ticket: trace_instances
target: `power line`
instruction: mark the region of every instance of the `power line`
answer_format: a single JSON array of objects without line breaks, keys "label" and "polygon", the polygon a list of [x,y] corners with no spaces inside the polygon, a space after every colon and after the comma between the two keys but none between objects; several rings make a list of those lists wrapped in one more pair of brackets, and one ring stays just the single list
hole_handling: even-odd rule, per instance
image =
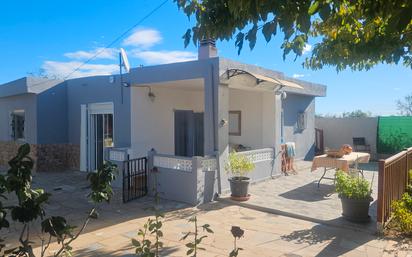
[{"label": "power line", "polygon": [[[111,47],[135,28],[145,21],[147,19],[167,3],[170,0],[165,0],[160,4],[153,9],[136,23],[120,35],[107,45],[94,54],[94,55],[85,61],[77,67],[71,72],[67,75],[62,78],[63,81],[67,79],[72,75],[79,70],[85,65],[96,58],[97,57],[105,51],[106,49]],[[40,83],[32,85],[32,87],[35,86],[39,86],[39,85],[44,83],[45,82],[40,82]]]},{"label": "power line", "polygon": [[66,76],[62,79],[65,80],[67,79],[81,68],[88,63],[104,52],[107,48],[109,48],[115,44],[121,39],[125,36],[131,31],[138,26],[157,11],[170,0],[165,0],[146,15],[143,17],[136,23],[131,27],[125,31],[110,43],[103,48],[94,55],[85,61]]},{"label": "power line", "polygon": [[[157,11],[166,4],[169,0],[165,0],[157,6],[144,16],[137,22],[121,34],[108,44],[97,52],[91,57],[82,63],[67,75],[62,78],[63,81],[67,79],[72,75],[79,70],[85,65],[89,63],[89,62],[93,60],[101,54],[107,49],[111,47],[128,34],[135,28],[145,21],[146,20]],[[39,86],[47,82],[47,81],[43,82],[40,82],[32,85],[31,87],[34,87]]]}]

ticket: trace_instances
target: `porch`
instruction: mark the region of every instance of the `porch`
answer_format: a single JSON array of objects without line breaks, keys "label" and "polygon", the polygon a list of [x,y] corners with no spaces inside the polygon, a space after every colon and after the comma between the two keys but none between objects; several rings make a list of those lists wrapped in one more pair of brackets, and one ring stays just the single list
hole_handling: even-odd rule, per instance
[{"label": "porch", "polygon": [[364,231],[370,233],[375,233],[377,228],[376,224],[377,204],[378,180],[377,163],[361,164],[364,171],[365,178],[372,183],[372,196],[374,200],[371,204],[369,214],[372,220],[366,224],[357,224],[346,221],[341,216],[342,209],[341,204],[332,181],[323,179],[318,189],[317,183],[322,173],[320,169],[313,172],[310,171],[311,162],[301,161],[297,163],[297,175],[282,176],[272,180],[267,180],[261,183],[251,184],[250,189],[251,199],[246,202],[238,202],[230,200],[230,195],[223,195],[219,200],[227,203],[234,204],[253,209],[279,215],[286,216],[337,227],[346,227]]}]

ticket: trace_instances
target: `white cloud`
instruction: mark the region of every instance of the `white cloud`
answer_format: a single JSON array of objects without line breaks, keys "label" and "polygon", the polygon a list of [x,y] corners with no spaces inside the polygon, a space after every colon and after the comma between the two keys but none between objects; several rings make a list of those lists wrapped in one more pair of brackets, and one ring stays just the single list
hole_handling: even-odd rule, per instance
[{"label": "white cloud", "polygon": [[312,45],[308,44],[305,44],[304,48],[303,49],[302,54],[305,54],[311,51],[312,49]]},{"label": "white cloud", "polygon": [[162,37],[159,31],[154,29],[137,29],[128,37],[123,41],[123,45],[128,46],[132,46],[146,49],[151,47],[156,44],[160,43],[162,39]]},{"label": "white cloud", "polygon": [[[45,72],[49,76],[59,78],[63,78],[68,75],[72,72],[82,64],[82,62],[73,61],[67,62],[45,61],[42,66]],[[109,75],[114,73],[119,70],[119,66],[115,64],[85,64],[77,71],[72,74],[69,78],[74,78],[90,76],[101,75]]]},{"label": "white cloud", "polygon": [[178,62],[183,62],[197,59],[197,54],[192,52],[184,51],[144,51],[136,50],[131,53],[132,57],[135,57],[143,60],[146,64],[150,65],[157,64],[162,64]]},{"label": "white cloud", "polygon": [[296,74],[296,73],[291,76],[294,78],[301,78],[305,76],[304,74]]},{"label": "white cloud", "polygon": [[101,47],[90,51],[82,51],[82,50],[74,52],[65,53],[64,56],[65,56],[71,59],[80,60],[84,60],[89,59],[93,57],[97,54],[99,54],[94,58],[97,59],[116,59],[118,50],[113,48],[105,48]]}]

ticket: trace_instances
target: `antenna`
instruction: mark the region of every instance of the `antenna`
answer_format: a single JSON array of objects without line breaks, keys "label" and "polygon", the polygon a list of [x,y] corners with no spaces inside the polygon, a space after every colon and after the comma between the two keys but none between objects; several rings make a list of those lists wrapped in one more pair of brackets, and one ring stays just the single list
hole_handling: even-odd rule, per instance
[{"label": "antenna", "polygon": [[121,102],[123,105],[124,98],[123,91],[123,87],[129,87],[130,85],[130,83],[123,81],[123,68],[128,74],[130,71],[130,66],[125,50],[122,48],[120,48],[119,56],[119,60],[120,78],[120,82],[121,98]]},{"label": "antenna", "polygon": [[128,60],[127,55],[124,49],[122,48],[120,48],[120,59],[121,61],[120,66],[125,68],[124,69],[128,74],[130,70],[130,65]]},{"label": "antenna", "polygon": [[129,83],[123,81],[123,68],[128,74],[130,71],[130,66],[125,50],[122,48],[120,48],[119,57],[120,78],[120,82],[122,86],[128,87],[129,85]]}]

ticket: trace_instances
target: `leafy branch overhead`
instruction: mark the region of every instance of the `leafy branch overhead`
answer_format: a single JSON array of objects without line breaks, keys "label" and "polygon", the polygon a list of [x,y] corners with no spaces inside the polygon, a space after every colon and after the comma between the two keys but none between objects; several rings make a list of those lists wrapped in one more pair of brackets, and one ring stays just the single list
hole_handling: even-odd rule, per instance
[{"label": "leafy branch overhead", "polygon": [[294,54],[295,58],[303,54],[303,50],[309,39],[313,38],[316,43],[310,56],[305,59],[304,66],[313,69],[320,69],[324,66],[334,66],[338,71],[348,68],[355,70],[366,70],[380,63],[402,63],[406,66],[412,68],[412,1],[408,0],[389,1],[385,0],[366,1],[358,0],[303,0],[299,1],[279,0],[175,0],[179,8],[189,17],[193,17],[197,20],[195,26],[187,30],[183,37],[186,47],[192,39],[195,44],[202,38],[213,38],[223,40],[235,39],[235,45],[240,53],[246,40],[249,45],[249,49],[253,49],[257,40],[258,30],[262,34],[265,40],[269,42],[282,31],[283,37],[283,58],[290,54]]}]

